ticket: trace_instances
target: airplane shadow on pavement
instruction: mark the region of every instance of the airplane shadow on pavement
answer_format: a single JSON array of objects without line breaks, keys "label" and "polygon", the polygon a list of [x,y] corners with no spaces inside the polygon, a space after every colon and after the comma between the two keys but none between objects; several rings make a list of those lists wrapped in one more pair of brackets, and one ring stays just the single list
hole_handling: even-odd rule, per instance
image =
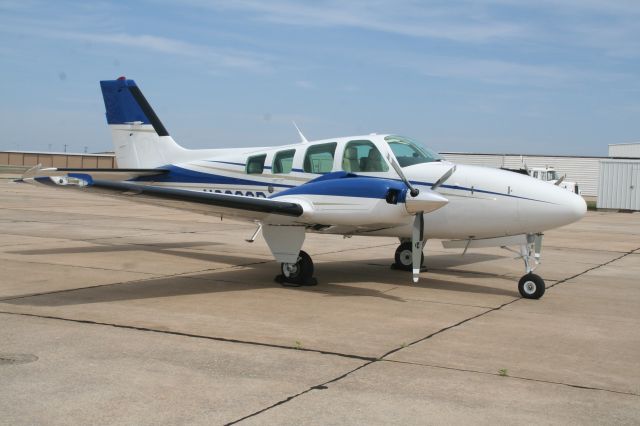
[{"label": "airplane shadow on pavement", "polygon": [[[272,259],[251,254],[245,255],[212,252],[216,249],[200,250],[194,248],[215,245],[217,243],[201,242],[103,245],[93,247],[17,250],[9,253],[25,255],[68,254],[123,252],[142,250],[193,259],[225,264],[205,271],[183,273],[169,276],[59,291],[48,294],[27,294],[12,297],[0,302],[18,305],[45,306],[61,306],[192,295],[242,291],[282,287],[273,279],[280,271],[279,265]],[[282,288],[287,291],[304,291],[319,292],[331,297],[375,297],[397,302],[406,302],[403,297],[385,293],[391,289],[404,286],[425,289],[514,297],[518,296],[517,289],[513,285],[509,289],[460,281],[459,277],[490,277],[491,274],[457,270],[458,266],[494,260],[502,257],[490,254],[470,253],[464,256],[457,254],[436,254],[426,257],[426,263],[440,276],[451,276],[458,279],[452,280],[430,277],[428,272],[423,273],[420,282],[413,285],[410,273],[391,269],[392,258],[354,260],[322,261],[323,254],[316,255],[315,274],[319,282],[317,286],[308,287]]]}]

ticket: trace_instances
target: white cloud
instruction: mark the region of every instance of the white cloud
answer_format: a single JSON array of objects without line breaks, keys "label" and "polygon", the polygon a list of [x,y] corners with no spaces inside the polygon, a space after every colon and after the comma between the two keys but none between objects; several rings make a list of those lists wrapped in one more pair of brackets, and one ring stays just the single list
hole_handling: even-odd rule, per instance
[{"label": "white cloud", "polygon": [[249,18],[263,22],[305,27],[334,27],[353,28],[412,37],[446,40],[464,44],[509,43],[520,43],[551,46],[572,46],[602,50],[613,55],[640,56],[640,27],[637,23],[640,18],[640,0],[465,0],[459,1],[369,0],[298,2],[290,0],[273,0],[269,1],[251,0],[224,1],[218,0],[186,0],[191,5],[218,10],[234,11],[246,14]]},{"label": "white cloud", "polygon": [[334,0],[328,0],[311,3],[303,3],[286,0],[262,1],[253,0],[227,1],[213,1],[191,0],[189,3],[203,7],[246,12],[254,15],[256,19],[279,24],[314,27],[349,27],[416,37],[424,37],[476,43],[520,35],[526,31],[525,25],[492,18],[467,5],[461,6],[444,2],[431,5],[409,0],[385,1],[369,1],[361,0],[345,2]]},{"label": "white cloud", "polygon": [[68,40],[99,45],[115,46],[145,51],[192,58],[205,63],[211,68],[237,68],[257,72],[267,71],[271,69],[270,58],[265,54],[259,54],[228,48],[217,48],[210,46],[193,43],[178,39],[148,34],[132,34],[121,31],[116,32],[107,28],[101,28],[95,31],[71,29],[63,29],[63,24],[54,20],[22,19],[18,18],[8,23],[0,23],[0,32],[15,34],[27,37],[50,39]]}]

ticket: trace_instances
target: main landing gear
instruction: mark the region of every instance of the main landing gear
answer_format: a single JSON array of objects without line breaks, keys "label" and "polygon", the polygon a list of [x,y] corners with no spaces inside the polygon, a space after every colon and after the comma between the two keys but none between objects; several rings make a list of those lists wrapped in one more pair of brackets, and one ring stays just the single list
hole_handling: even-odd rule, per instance
[{"label": "main landing gear", "polygon": [[[395,262],[391,265],[392,269],[395,269],[408,271],[412,271],[412,245],[411,241],[405,241],[400,244],[396,249],[394,258]],[[422,252],[420,265],[424,265],[424,255]]]},{"label": "main landing gear", "polygon": [[281,268],[282,274],[276,276],[275,280],[284,286],[294,287],[307,286],[312,286],[317,285],[317,280],[313,277],[314,267],[311,257],[306,252],[301,250],[296,263],[281,263]]}]

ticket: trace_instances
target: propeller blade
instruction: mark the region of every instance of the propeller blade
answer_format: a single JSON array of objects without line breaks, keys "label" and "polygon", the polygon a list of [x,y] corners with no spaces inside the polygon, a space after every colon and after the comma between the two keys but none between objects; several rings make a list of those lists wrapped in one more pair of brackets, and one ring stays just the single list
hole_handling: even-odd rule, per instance
[{"label": "propeller blade", "polygon": [[434,190],[438,188],[440,186],[452,176],[456,169],[455,165],[451,168],[444,174],[432,185],[431,189]]},{"label": "propeller blade", "polygon": [[415,216],[412,232],[412,256],[413,282],[416,283],[418,282],[421,265],[423,237],[424,229],[424,221],[423,212],[418,212]]},{"label": "propeller blade", "polygon": [[555,182],[554,185],[558,186],[563,182],[566,177],[566,175],[564,175]]},{"label": "propeller blade", "polygon": [[400,166],[392,156],[388,153],[387,158],[392,167],[401,179],[405,184],[409,190],[411,196],[416,197],[419,193],[419,189],[412,186],[410,182],[405,175]]}]

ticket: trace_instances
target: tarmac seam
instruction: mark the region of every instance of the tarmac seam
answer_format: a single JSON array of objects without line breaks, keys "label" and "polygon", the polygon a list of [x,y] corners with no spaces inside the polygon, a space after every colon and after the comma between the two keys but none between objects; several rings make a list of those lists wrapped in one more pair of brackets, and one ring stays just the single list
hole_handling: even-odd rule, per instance
[{"label": "tarmac seam", "polygon": [[179,336],[230,343],[234,343],[278,349],[292,350],[302,352],[307,352],[341,357],[351,359],[364,360],[370,362],[376,361],[376,358],[358,355],[293,346],[284,345],[219,337],[195,334],[183,332],[167,330],[162,330],[145,327],[88,320],[77,319],[53,316],[9,311],[0,311],[0,314],[23,316],[42,319],[56,320],[81,324],[107,326],[116,328],[146,332]]},{"label": "tarmac seam", "polygon": [[558,285],[579,277],[592,271],[608,265],[621,259],[627,256],[634,254],[640,250],[640,247],[633,250],[626,252],[620,256],[608,261],[598,265],[592,267],[584,271],[567,278],[557,281],[551,285],[547,286],[546,289],[552,288]]},{"label": "tarmac seam", "polygon": [[622,250],[605,250],[599,249],[585,248],[567,247],[559,246],[545,245],[544,247],[546,248],[560,250],[584,251],[589,251],[607,253],[627,253],[626,251]]},{"label": "tarmac seam", "polygon": [[487,375],[520,380],[572,387],[573,388],[606,392],[625,395],[640,397],[640,394],[629,392],[583,385],[579,385],[570,383],[552,381],[548,380],[525,377],[520,376],[506,375],[484,371],[437,365],[421,363],[417,362],[394,360],[389,360],[385,359],[384,362],[387,362],[412,365],[449,370]]}]

